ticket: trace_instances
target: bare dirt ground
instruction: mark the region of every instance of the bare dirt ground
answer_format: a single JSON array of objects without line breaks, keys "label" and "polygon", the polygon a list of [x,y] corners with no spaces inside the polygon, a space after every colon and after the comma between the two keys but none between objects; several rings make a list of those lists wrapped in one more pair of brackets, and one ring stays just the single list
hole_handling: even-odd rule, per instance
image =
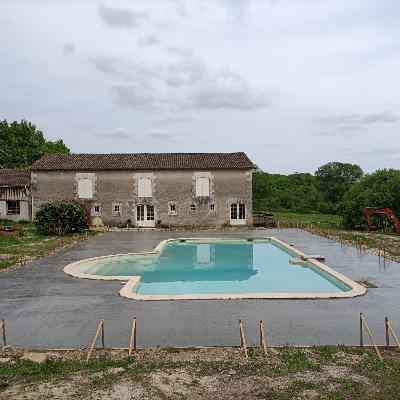
[{"label": "bare dirt ground", "polygon": [[89,350],[53,351],[40,352],[7,347],[0,350],[0,399],[205,399],[360,399],[400,399],[399,375],[400,367],[400,351],[383,351],[384,362],[380,362],[372,351],[339,346],[335,347],[315,347],[304,349],[290,347],[278,348],[268,348],[268,354],[265,358],[261,348],[249,348],[249,359],[245,358],[243,348],[218,348],[191,350],[157,349],[141,349],[128,358],[128,350],[95,350],[89,363],[84,363]]}]

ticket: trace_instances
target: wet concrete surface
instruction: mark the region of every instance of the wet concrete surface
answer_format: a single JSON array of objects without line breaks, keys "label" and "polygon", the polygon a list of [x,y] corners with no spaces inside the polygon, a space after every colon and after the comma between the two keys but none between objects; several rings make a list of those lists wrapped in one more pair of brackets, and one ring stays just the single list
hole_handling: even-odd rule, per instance
[{"label": "wet concrete surface", "polygon": [[[385,264],[376,256],[301,230],[181,231],[109,232],[4,274],[0,275],[0,316],[6,320],[8,343],[15,347],[38,348],[82,348],[90,346],[101,318],[105,320],[106,347],[128,347],[130,338],[133,316],[137,316],[138,347],[170,346],[227,346],[240,344],[238,319],[242,318],[247,345],[257,345],[259,340],[259,319],[263,320],[268,345],[292,344],[297,345],[324,344],[359,344],[359,313],[362,312],[378,344],[385,344],[384,316],[388,316],[393,329],[400,334],[400,265],[387,259]],[[132,252],[150,251],[163,239],[181,237],[266,237],[275,236],[307,254],[320,254],[325,256],[327,265],[354,280],[366,280],[378,286],[367,290],[364,296],[354,298],[310,300],[201,300],[179,301],[135,301],[120,297],[119,290],[123,287],[119,281],[99,281],[74,278],[63,273],[64,266],[75,261],[91,257]],[[369,345],[369,339],[365,331],[364,343]]]}]

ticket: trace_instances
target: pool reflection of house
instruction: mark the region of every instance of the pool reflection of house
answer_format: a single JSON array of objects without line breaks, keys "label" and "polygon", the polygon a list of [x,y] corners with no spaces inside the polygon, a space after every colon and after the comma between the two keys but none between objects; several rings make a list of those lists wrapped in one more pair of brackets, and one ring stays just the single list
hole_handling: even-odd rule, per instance
[{"label": "pool reflection of house", "polygon": [[181,281],[185,282],[202,281],[222,281],[245,280],[257,273],[253,268],[253,248],[252,244],[243,243],[232,245],[232,243],[222,244],[217,245],[210,243],[193,243],[190,242],[183,244],[168,246],[165,249],[155,261],[156,265],[154,270],[142,270],[140,274],[142,282],[168,282]]}]

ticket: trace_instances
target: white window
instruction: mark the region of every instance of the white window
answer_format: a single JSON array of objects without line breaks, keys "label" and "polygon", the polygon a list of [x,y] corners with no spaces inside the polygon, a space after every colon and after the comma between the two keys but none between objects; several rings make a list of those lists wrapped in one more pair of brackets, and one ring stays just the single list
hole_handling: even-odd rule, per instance
[{"label": "white window", "polygon": [[191,212],[195,212],[196,210],[196,205],[194,204],[190,204],[190,210]]},{"label": "white window", "polygon": [[174,204],[170,204],[170,211],[172,212],[176,212],[176,205]]},{"label": "white window", "polygon": [[120,211],[120,206],[119,205],[115,205],[114,207],[114,211],[115,213],[119,213]]},{"label": "white window", "polygon": [[83,199],[89,199],[93,198],[93,183],[91,179],[85,179],[79,179],[78,182],[78,198]]},{"label": "white window", "polygon": [[210,194],[210,180],[207,178],[197,178],[196,181],[196,197],[200,197],[209,196]]},{"label": "white window", "polygon": [[210,211],[215,211],[215,205],[216,204],[212,203],[210,205]]},{"label": "white window", "polygon": [[138,197],[153,197],[152,194],[152,190],[151,179],[147,178],[140,178],[138,181]]}]

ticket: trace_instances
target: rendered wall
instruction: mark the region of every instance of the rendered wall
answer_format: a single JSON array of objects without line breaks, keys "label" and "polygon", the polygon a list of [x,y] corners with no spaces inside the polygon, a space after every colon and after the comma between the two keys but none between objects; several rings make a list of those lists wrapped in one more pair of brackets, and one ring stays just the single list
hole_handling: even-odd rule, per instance
[{"label": "rendered wall", "polygon": [[0,200],[0,218],[2,219],[6,219],[14,221],[25,220],[30,220],[29,203],[28,201],[20,201],[20,214],[14,215],[9,215],[5,212],[7,211],[6,205],[6,201]]}]

